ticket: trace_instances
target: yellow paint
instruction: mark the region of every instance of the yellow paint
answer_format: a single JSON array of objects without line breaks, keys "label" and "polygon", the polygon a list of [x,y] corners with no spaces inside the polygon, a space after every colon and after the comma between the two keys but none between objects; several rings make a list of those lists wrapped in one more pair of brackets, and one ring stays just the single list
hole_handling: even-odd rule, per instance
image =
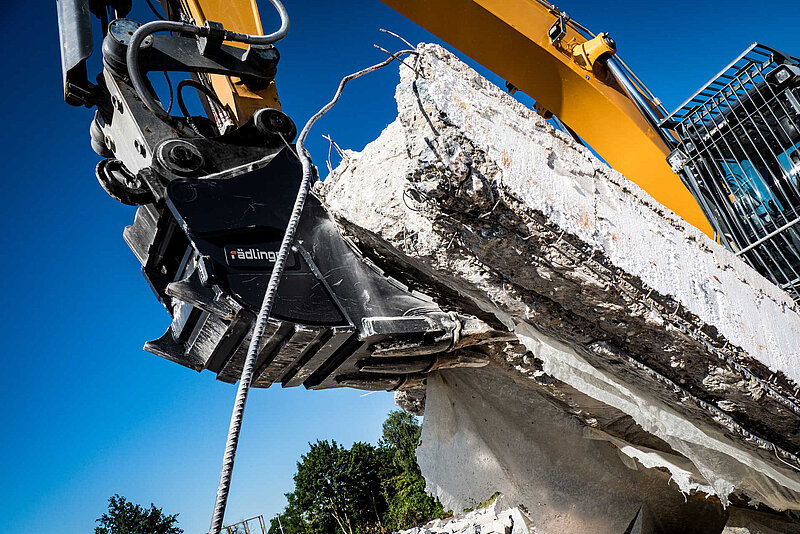
[{"label": "yellow paint", "polygon": [[[712,229],[694,198],[665,161],[669,151],[621,88],[602,83],[609,79],[597,63],[591,74],[573,59],[574,48],[588,41],[570,27],[558,45],[551,45],[547,31],[556,19],[555,14],[534,0],[382,0],[388,5],[472,58],[535,99],[540,107],[553,113],[585,140],[614,168],[639,185],[659,202],[708,235],[713,236]],[[588,51],[593,54],[599,50],[594,43]]]},{"label": "yellow paint", "polygon": [[[257,5],[254,0],[182,0],[182,10],[190,16],[195,24],[202,25],[208,20],[222,23],[225,29],[242,33],[263,35],[263,31]],[[239,78],[209,74],[212,88],[220,100],[237,123],[241,124],[251,117],[258,109],[265,107],[281,109],[276,87],[273,81],[266,89],[258,91],[250,91]],[[239,43],[228,43],[234,46],[245,47],[248,45]]]},{"label": "yellow paint", "polygon": [[583,43],[577,44],[573,47],[573,58],[579,65],[586,70],[592,71],[595,66],[595,62],[606,54],[614,54],[617,48],[610,46],[603,33]]}]

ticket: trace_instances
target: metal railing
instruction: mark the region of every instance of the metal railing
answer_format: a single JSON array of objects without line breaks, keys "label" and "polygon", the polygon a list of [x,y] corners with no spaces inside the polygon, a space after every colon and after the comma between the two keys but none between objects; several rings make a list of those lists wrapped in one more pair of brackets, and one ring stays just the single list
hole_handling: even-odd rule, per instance
[{"label": "metal railing", "polygon": [[222,527],[221,532],[225,534],[267,534],[267,528],[262,514],[239,522],[237,523]]},{"label": "metal railing", "polygon": [[680,145],[670,156],[669,161],[698,200],[723,244],[796,299],[800,299],[800,220],[800,71],[798,59],[756,42],[663,121],[661,126],[673,129],[681,140]]}]

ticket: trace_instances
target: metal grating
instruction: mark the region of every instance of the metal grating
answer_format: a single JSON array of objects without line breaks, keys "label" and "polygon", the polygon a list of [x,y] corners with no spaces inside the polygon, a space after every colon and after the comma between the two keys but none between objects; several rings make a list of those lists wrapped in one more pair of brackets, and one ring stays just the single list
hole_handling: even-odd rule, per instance
[{"label": "metal grating", "polygon": [[714,227],[722,243],[777,285],[800,301],[800,164],[800,61],[769,47],[755,43],[660,124],[677,132],[681,145],[669,156],[669,162],[697,199]]},{"label": "metal grating", "polygon": [[[259,515],[222,528],[221,530],[226,534],[267,534],[267,527],[263,515]],[[278,517],[278,521],[280,524],[280,520]]]}]

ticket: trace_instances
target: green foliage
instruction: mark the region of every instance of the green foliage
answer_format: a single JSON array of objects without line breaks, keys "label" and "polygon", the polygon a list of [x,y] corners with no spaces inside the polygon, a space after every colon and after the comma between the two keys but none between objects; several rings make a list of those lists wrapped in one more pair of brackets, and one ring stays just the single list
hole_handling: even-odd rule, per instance
[{"label": "green foliage", "polygon": [[287,495],[289,498],[289,503],[282,513],[277,517],[272,519],[270,525],[269,534],[281,534],[282,531],[288,534],[309,534],[315,532],[307,522],[305,515],[297,505],[296,501],[293,497],[293,492]]},{"label": "green foliage", "polygon": [[425,482],[421,475],[408,472],[404,472],[388,481],[385,494],[389,496],[389,508],[384,518],[385,525],[391,531],[407,529],[437,517],[445,517],[445,512],[440,502],[429,495],[425,491]]},{"label": "green foliage", "polygon": [[489,498],[482,502],[477,505],[476,508],[479,509],[485,508],[493,504],[501,494],[501,492],[497,491],[496,490]]},{"label": "green foliage", "polygon": [[416,417],[401,410],[393,410],[382,425],[382,438],[379,445],[394,450],[394,463],[403,472],[411,472],[420,473],[415,454],[415,450],[418,446],[421,434],[421,427],[418,423]]},{"label": "green foliage", "polygon": [[381,446],[394,452],[392,460],[399,473],[384,482],[384,493],[389,505],[384,521],[388,529],[393,531],[410,528],[419,524],[444,515],[444,510],[440,502],[425,493],[425,483],[416,460],[415,451],[419,443],[422,429],[416,417],[401,410],[396,410],[391,412],[383,424]]},{"label": "green foliage", "polygon": [[108,512],[103,514],[96,522],[100,524],[95,529],[95,534],[182,534],[183,530],[176,525],[178,514],[172,515],[163,514],[162,509],[155,507],[152,502],[149,509],[133,504],[124,497],[117,494],[109,498]]},{"label": "green foliage", "polygon": [[369,526],[378,521],[386,506],[381,494],[380,466],[384,460],[382,451],[366,443],[355,443],[349,450],[334,442],[319,441],[309,446],[310,450],[298,464],[298,471],[294,478],[296,490],[291,494],[294,506],[302,511],[311,532],[333,532],[339,530],[351,534],[355,532],[366,532]]},{"label": "green foliage", "polygon": [[475,501],[472,501],[473,506],[463,509],[464,513],[472,512],[474,510],[485,508],[493,504],[501,494],[501,492],[497,491],[485,500],[479,503],[475,504]]},{"label": "green foliage", "polygon": [[338,532],[345,534],[361,534],[382,533],[411,527],[444,514],[441,504],[424,492],[425,484],[416,461],[415,450],[420,439],[421,427],[415,417],[398,410],[390,413],[383,425],[383,435],[377,447],[364,443],[356,443],[348,450],[334,441],[319,441],[310,445],[310,451],[301,457],[294,480],[296,489],[287,495],[288,505],[278,518],[272,518],[269,534],[326,534]]}]

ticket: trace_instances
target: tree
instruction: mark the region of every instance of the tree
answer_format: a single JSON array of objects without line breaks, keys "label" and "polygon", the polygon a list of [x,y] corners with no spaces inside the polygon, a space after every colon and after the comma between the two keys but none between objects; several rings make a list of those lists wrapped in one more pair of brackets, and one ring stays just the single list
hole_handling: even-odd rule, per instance
[{"label": "tree", "polygon": [[[383,494],[379,467],[390,459],[381,457],[384,452],[367,443],[355,443],[350,449],[346,449],[334,441],[318,441],[310,446],[310,451],[301,458],[295,478],[295,490],[287,496],[290,504],[281,516],[281,523],[285,532],[305,532],[318,533],[343,532],[347,534],[367,532],[380,525],[382,515],[387,507]],[[277,521],[273,521],[270,532],[280,532]]]},{"label": "tree", "polygon": [[307,522],[305,515],[297,504],[292,493],[287,494],[289,502],[283,512],[271,520],[268,534],[311,534],[314,532],[311,527]]},{"label": "tree", "polygon": [[388,529],[397,530],[407,529],[437,517],[444,517],[445,511],[440,502],[425,492],[425,482],[416,459],[415,451],[419,443],[422,429],[416,417],[401,410],[391,411],[383,424],[382,431],[381,446],[392,451],[393,464],[398,471],[384,482],[384,493],[388,503],[388,508],[383,521]]},{"label": "tree", "polygon": [[133,504],[124,497],[116,494],[108,499],[109,503],[108,511],[95,521],[100,524],[95,529],[95,534],[182,534],[183,530],[176,525],[178,514],[170,515],[164,514],[160,508],[156,508],[152,502],[149,509]]},{"label": "tree", "polygon": [[444,508],[440,502],[425,492],[425,480],[421,475],[410,473],[403,473],[387,481],[385,491],[389,501],[389,506],[384,518],[385,525],[391,531],[408,529],[432,519],[446,516]]},{"label": "tree", "polygon": [[391,411],[382,426],[382,437],[379,444],[385,448],[394,449],[393,460],[396,466],[404,472],[420,473],[415,454],[415,450],[419,444],[422,429],[416,417],[402,410]]},{"label": "tree", "polygon": [[415,451],[420,439],[421,427],[415,417],[398,410],[390,413],[383,425],[383,434],[377,447],[366,443],[356,443],[348,450],[334,441],[319,441],[309,445],[310,451],[301,457],[294,479],[295,490],[287,494],[288,504],[278,518],[271,520],[269,534],[326,534],[334,533],[353,534],[383,533],[411,527],[444,514],[441,504],[424,492],[425,484],[416,461]]}]

